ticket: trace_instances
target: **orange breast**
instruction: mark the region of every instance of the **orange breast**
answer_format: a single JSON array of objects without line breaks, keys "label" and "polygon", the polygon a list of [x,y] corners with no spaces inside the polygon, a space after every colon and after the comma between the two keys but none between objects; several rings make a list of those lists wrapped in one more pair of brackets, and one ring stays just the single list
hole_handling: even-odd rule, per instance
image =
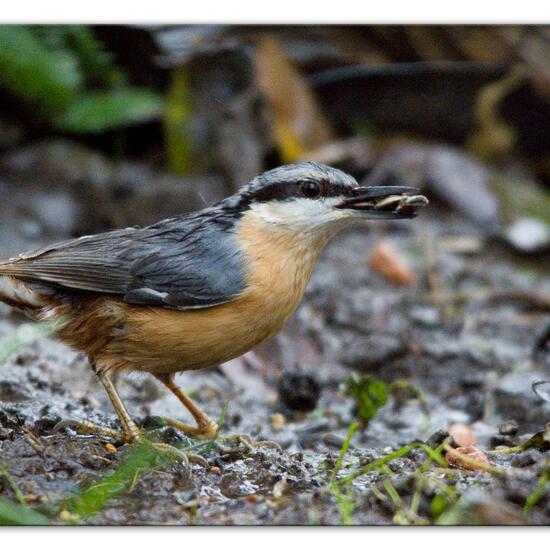
[{"label": "orange breast", "polygon": [[110,321],[112,337],[100,350],[94,349],[96,361],[117,369],[143,370],[156,373],[173,372],[210,367],[243,354],[260,342],[276,333],[298,306],[317,260],[326,240],[311,241],[300,236],[272,231],[251,216],[241,222],[238,236],[249,267],[246,277],[246,290],[231,302],[211,308],[182,311],[159,308],[131,306],[111,299],[108,303],[109,311],[117,310],[111,317],[120,320],[116,325]]}]

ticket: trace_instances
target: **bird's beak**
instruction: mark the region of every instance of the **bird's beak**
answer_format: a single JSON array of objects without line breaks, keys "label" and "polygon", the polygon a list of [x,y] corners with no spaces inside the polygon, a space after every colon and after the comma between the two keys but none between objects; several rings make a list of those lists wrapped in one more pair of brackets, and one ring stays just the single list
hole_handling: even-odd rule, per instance
[{"label": "bird's beak", "polygon": [[428,204],[428,200],[425,196],[417,194],[419,190],[413,187],[397,186],[375,186],[371,187],[359,187],[354,190],[353,196],[347,198],[341,203],[336,208],[349,210],[359,217],[366,219],[397,219],[412,218],[416,216],[418,209]]}]

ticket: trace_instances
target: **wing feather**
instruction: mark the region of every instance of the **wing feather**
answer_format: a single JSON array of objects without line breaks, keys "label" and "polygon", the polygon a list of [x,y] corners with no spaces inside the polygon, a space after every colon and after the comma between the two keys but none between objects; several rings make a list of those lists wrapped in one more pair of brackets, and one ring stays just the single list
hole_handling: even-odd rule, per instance
[{"label": "wing feather", "polygon": [[147,228],[130,228],[66,241],[23,254],[19,257],[0,264],[0,273],[52,285],[57,288],[119,295],[130,304],[151,305],[183,309],[209,307],[226,302],[242,291],[244,283],[242,258],[232,232],[221,230],[221,225],[197,215],[166,220]]}]

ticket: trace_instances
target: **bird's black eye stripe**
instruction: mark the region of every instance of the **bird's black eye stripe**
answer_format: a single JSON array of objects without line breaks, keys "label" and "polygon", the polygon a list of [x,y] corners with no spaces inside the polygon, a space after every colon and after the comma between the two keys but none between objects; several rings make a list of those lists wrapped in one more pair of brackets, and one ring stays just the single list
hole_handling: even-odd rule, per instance
[{"label": "bird's black eye stripe", "polygon": [[[341,184],[333,181],[321,179],[317,180],[313,179],[304,178],[293,181],[277,181],[267,185],[263,185],[247,191],[238,195],[238,202],[233,198],[231,202],[231,209],[237,211],[242,211],[250,206],[251,203],[259,203],[273,201],[288,201],[297,198],[304,197],[312,199],[322,197],[328,197],[352,195],[354,186]],[[229,207],[229,201],[226,206]]]},{"label": "bird's black eye stripe", "polygon": [[301,184],[300,188],[303,195],[307,198],[315,198],[319,196],[321,192],[321,188],[319,183],[314,181],[306,181]]}]

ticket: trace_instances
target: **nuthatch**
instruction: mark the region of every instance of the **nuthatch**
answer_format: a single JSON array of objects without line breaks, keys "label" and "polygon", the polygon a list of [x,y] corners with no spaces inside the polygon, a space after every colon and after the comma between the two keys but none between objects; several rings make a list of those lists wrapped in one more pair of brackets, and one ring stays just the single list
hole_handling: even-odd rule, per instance
[{"label": "nuthatch", "polygon": [[300,302],[319,255],[330,238],[352,221],[410,218],[429,201],[412,187],[360,187],[353,177],[322,164],[308,162],[279,167],[258,176],[233,195],[201,211],[164,220],[148,227],[117,230],[58,243],[0,263],[0,299],[38,321],[51,321],[60,339],[86,353],[121,422],[122,434],[84,422],[80,428],[110,435],[130,443],[140,437],[139,431],[116,391],[113,376],[123,371],[150,372],[173,392],[195,419],[196,427],[170,418],[165,422],[191,436],[213,438],[218,426],[174,384],[175,373],[214,366],[241,355],[279,331]]}]

